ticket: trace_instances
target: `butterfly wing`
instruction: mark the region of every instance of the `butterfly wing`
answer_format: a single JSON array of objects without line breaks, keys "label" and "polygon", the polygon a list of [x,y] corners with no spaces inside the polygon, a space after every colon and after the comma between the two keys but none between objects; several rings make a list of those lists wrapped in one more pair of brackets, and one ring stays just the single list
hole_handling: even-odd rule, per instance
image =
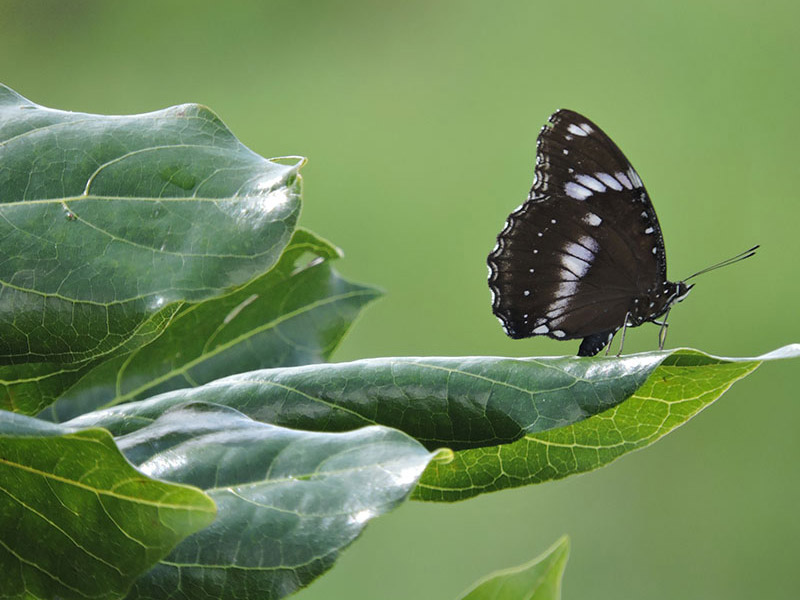
[{"label": "butterfly wing", "polygon": [[536,175],[528,200],[510,215],[494,249],[488,258],[490,287],[493,293],[493,310],[509,336],[516,338],[545,335],[558,339],[569,339],[611,333],[620,328],[637,298],[646,297],[666,276],[665,252],[657,217],[639,176],[614,142],[591,121],[573,111],[561,110],[552,115],[540,134],[537,144]]}]

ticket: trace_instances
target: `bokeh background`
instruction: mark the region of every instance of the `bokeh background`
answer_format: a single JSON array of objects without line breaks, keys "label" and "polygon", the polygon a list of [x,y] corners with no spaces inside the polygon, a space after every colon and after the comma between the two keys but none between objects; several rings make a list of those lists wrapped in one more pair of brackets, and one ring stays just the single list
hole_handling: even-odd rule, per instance
[{"label": "bokeh background", "polygon": [[[338,268],[349,277],[384,287],[388,296],[366,312],[335,356],[339,360],[381,355],[574,354],[578,342],[506,339],[490,310],[485,258],[509,211],[522,202],[531,184],[537,132],[552,111],[565,106],[586,113],[615,139],[638,169],[654,200],[665,236],[671,277],[678,278],[760,242],[758,258],[701,279],[691,297],[672,313],[668,345],[695,347],[721,355],[754,355],[800,339],[798,312],[800,80],[800,6],[797,2],[698,0],[659,1],[489,2],[475,0],[382,2],[149,2],[0,0],[0,80],[37,103],[57,108],[104,113],[136,113],[190,101],[211,106],[246,144],[264,156],[307,155],[303,224],[334,241],[347,252]],[[694,420],[659,443],[596,472],[560,482],[492,494],[454,505],[410,504],[373,523],[333,570],[297,597],[305,599],[451,599],[485,572],[527,561],[567,532],[574,543],[564,587],[565,599],[797,599],[800,552],[798,361],[766,365]],[[626,351],[654,349],[657,326],[630,331]]]}]

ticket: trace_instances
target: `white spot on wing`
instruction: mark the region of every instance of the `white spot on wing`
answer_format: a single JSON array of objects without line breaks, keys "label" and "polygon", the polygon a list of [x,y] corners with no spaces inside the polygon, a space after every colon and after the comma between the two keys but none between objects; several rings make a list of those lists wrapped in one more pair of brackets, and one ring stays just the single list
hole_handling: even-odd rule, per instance
[{"label": "white spot on wing", "polygon": [[592,191],[584,187],[573,182],[567,182],[564,187],[565,193],[570,197],[579,200],[584,200],[592,195]]},{"label": "white spot on wing", "polygon": [[635,187],[643,187],[642,181],[636,171],[631,167],[626,171],[628,176],[633,183]]},{"label": "white spot on wing", "polygon": [[549,328],[545,325],[540,326],[533,329],[533,333],[539,335],[545,334],[549,332]]},{"label": "white spot on wing", "polygon": [[564,281],[572,281],[576,282],[579,280],[579,276],[575,273],[569,270],[561,269],[558,273],[559,278],[562,280],[562,286]]},{"label": "white spot on wing", "polygon": [[555,337],[562,338],[566,336],[566,334],[564,331],[560,330],[553,330],[552,333]]},{"label": "white spot on wing", "polygon": [[594,131],[592,127],[588,124],[587,123],[583,123],[578,126],[587,134],[590,134]]},{"label": "white spot on wing", "polygon": [[596,227],[602,224],[602,218],[594,213],[590,212],[583,217],[583,222],[589,225]]},{"label": "white spot on wing", "polygon": [[583,277],[586,273],[591,265],[570,255],[562,255],[562,263],[564,267],[579,277]]},{"label": "white spot on wing", "polygon": [[[585,137],[592,131],[590,127],[588,132],[580,126],[574,124],[570,124],[567,129],[572,134]],[[586,124],[585,127],[589,127]]]},{"label": "white spot on wing", "polygon": [[575,176],[576,181],[583,186],[591,189],[598,192],[605,192],[607,188],[602,182],[589,175],[580,174]]},{"label": "white spot on wing", "polygon": [[601,181],[607,186],[617,191],[621,191],[623,188],[622,184],[610,174],[601,172],[599,173],[594,173],[595,177]]},{"label": "white spot on wing", "polygon": [[556,306],[557,302],[549,307],[549,310],[561,309],[566,306],[567,303],[563,297],[571,296],[577,293],[578,285],[577,281],[562,281],[556,291],[556,295],[561,298],[564,303],[564,306]]},{"label": "white spot on wing", "polygon": [[599,248],[597,241],[593,238],[588,236],[583,236],[577,241],[583,246],[589,249],[592,253],[596,253]]},{"label": "white spot on wing", "polygon": [[625,188],[629,190],[633,189],[633,186],[629,178],[622,172],[618,172],[613,175]]},{"label": "white spot on wing", "polygon": [[[547,317],[552,319],[559,316],[568,306],[570,298],[568,297],[560,297],[548,307]],[[576,284],[570,281],[569,286],[577,288]],[[556,293],[562,292],[560,286]]]},{"label": "white spot on wing", "polygon": [[594,254],[597,250],[597,244],[595,240],[587,236],[583,236],[578,243],[574,242],[569,242],[565,247],[561,257],[561,261],[563,268],[560,273],[562,280],[556,295],[561,296],[574,294],[577,288],[577,285],[564,285],[577,281],[585,275],[591,266],[594,259]]},{"label": "white spot on wing", "polygon": [[645,234],[649,234],[648,235],[653,233],[654,229],[653,227],[649,227],[645,229]]}]

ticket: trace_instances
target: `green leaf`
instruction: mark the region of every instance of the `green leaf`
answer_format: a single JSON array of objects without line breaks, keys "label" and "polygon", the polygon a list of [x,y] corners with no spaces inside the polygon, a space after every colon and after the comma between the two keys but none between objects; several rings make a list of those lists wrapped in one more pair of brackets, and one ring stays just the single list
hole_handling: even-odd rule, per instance
[{"label": "green leaf", "polygon": [[267,273],[232,293],[188,307],[176,316],[156,341],[106,362],[93,370],[56,402],[47,412],[60,422],[103,406],[109,406],[178,388],[196,386],[231,374],[258,369],[314,363],[327,360],[343,338],[363,307],[381,294],[377,289],[345,281],[331,267],[330,260],[339,257],[339,250],[307,230],[298,229],[275,267]]},{"label": "green leaf", "polygon": [[5,598],[117,598],[125,594],[133,581],[165,556],[180,540],[210,524],[214,520],[215,506],[211,499],[196,489],[154,480],[135,470],[118,450],[108,432],[98,429],[77,431],[0,410],[0,575],[0,595]]},{"label": "green leaf", "polygon": [[632,451],[648,446],[686,422],[717,399],[734,383],[756,369],[763,361],[800,356],[800,345],[794,344],[763,356],[747,359],[718,358],[693,350],[675,350],[662,355],[662,359],[644,384],[626,401],[607,411],[567,427],[529,435],[511,444],[490,448],[473,449],[456,453],[453,461],[447,464],[435,463],[427,470],[414,494],[414,499],[432,501],[454,501],[501,489],[545,482],[597,469]]},{"label": "green leaf", "polygon": [[376,424],[400,429],[432,449],[445,446],[455,449],[489,446],[511,442],[525,435],[571,424],[619,404],[637,390],[666,355],[654,354],[599,360],[568,358],[516,359],[489,357],[444,358],[389,358],[256,371],[224,378],[196,388],[178,390],[147,400],[93,413],[71,421],[77,426],[103,426],[117,435],[130,432],[161,415],[167,408],[193,400],[228,405],[259,421],[298,429],[322,431],[345,431]]},{"label": "green leaf", "polygon": [[251,372],[225,378],[197,388],[179,390],[145,400],[86,415],[69,422],[79,427],[102,426],[121,436],[152,422],[170,407],[189,401],[213,402],[236,409],[258,421],[306,430],[345,431],[376,423],[402,430],[431,449],[444,446],[457,450],[453,462],[431,464],[414,493],[415,500],[457,501],[486,492],[552,480],[598,468],[626,453],[651,443],[686,421],[717,398],[735,382],[755,369],[762,360],[800,356],[800,344],[752,359],[722,359],[691,350],[660,351],[623,357],[512,359],[485,357],[459,358],[387,358]]},{"label": "green leaf", "polygon": [[299,161],[289,166],[264,159],[244,147],[212,112],[201,106],[188,104],[141,115],[107,116],[52,110],[33,103],[0,85],[0,257],[0,377],[7,389],[0,406],[31,413],[45,407],[36,390],[52,395],[82,374],[82,364],[141,346],[158,336],[184,302],[199,302],[241,285],[272,268],[292,235],[300,207]]},{"label": "green leaf", "polygon": [[461,597],[461,600],[561,600],[561,583],[569,553],[569,538],[564,536],[544,553],[527,564],[493,573],[476,584],[471,590]]},{"label": "green leaf", "polygon": [[135,583],[130,599],[234,599],[252,597],[267,600],[283,597],[304,586],[332,566],[340,551],[356,538],[371,519],[388,511],[406,499],[433,455],[408,436],[384,427],[370,427],[347,433],[331,434],[296,431],[259,423],[230,408],[196,402],[171,409],[149,425],[117,440],[124,452],[145,473],[158,478],[200,486],[215,500],[220,511],[213,525],[184,540],[166,559]]},{"label": "green leaf", "polygon": [[[121,352],[125,352],[125,347],[96,358],[75,363],[47,362],[0,365],[0,409],[31,415],[39,413],[58,398],[61,394],[95,366]],[[174,303],[157,312],[141,324],[128,341],[126,347],[134,348],[150,342],[160,334],[170,321],[183,307],[183,303]]]}]

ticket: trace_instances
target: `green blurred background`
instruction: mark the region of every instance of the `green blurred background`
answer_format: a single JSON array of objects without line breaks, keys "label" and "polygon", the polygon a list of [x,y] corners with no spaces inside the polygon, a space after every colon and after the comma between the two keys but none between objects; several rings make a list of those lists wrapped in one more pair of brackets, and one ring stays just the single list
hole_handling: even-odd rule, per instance
[{"label": "green blurred background", "polygon": [[[381,355],[574,354],[578,342],[507,339],[491,313],[484,260],[509,211],[523,201],[530,185],[538,130],[552,111],[565,106],[586,113],[616,140],[640,172],[656,205],[667,244],[671,277],[678,278],[760,242],[758,258],[701,279],[689,300],[671,313],[669,346],[691,346],[722,355],[754,355],[800,339],[797,304],[800,208],[798,185],[800,81],[800,3],[705,0],[669,2],[425,2],[145,2],[0,0],[0,80],[35,102],[57,108],[104,113],[136,113],[190,101],[210,105],[246,144],[264,156],[306,155],[304,223],[347,251],[338,268],[349,277],[385,287],[388,296],[368,310],[335,356],[339,360]],[[798,598],[800,548],[797,387],[799,362],[768,364],[700,416],[658,444],[599,471],[560,482],[497,493],[454,505],[409,504],[372,524],[332,570],[299,596],[304,599],[451,599],[485,572],[527,561],[568,532],[574,547],[565,580],[565,599],[707,599]],[[626,351],[654,349],[657,326],[630,331]]]}]

